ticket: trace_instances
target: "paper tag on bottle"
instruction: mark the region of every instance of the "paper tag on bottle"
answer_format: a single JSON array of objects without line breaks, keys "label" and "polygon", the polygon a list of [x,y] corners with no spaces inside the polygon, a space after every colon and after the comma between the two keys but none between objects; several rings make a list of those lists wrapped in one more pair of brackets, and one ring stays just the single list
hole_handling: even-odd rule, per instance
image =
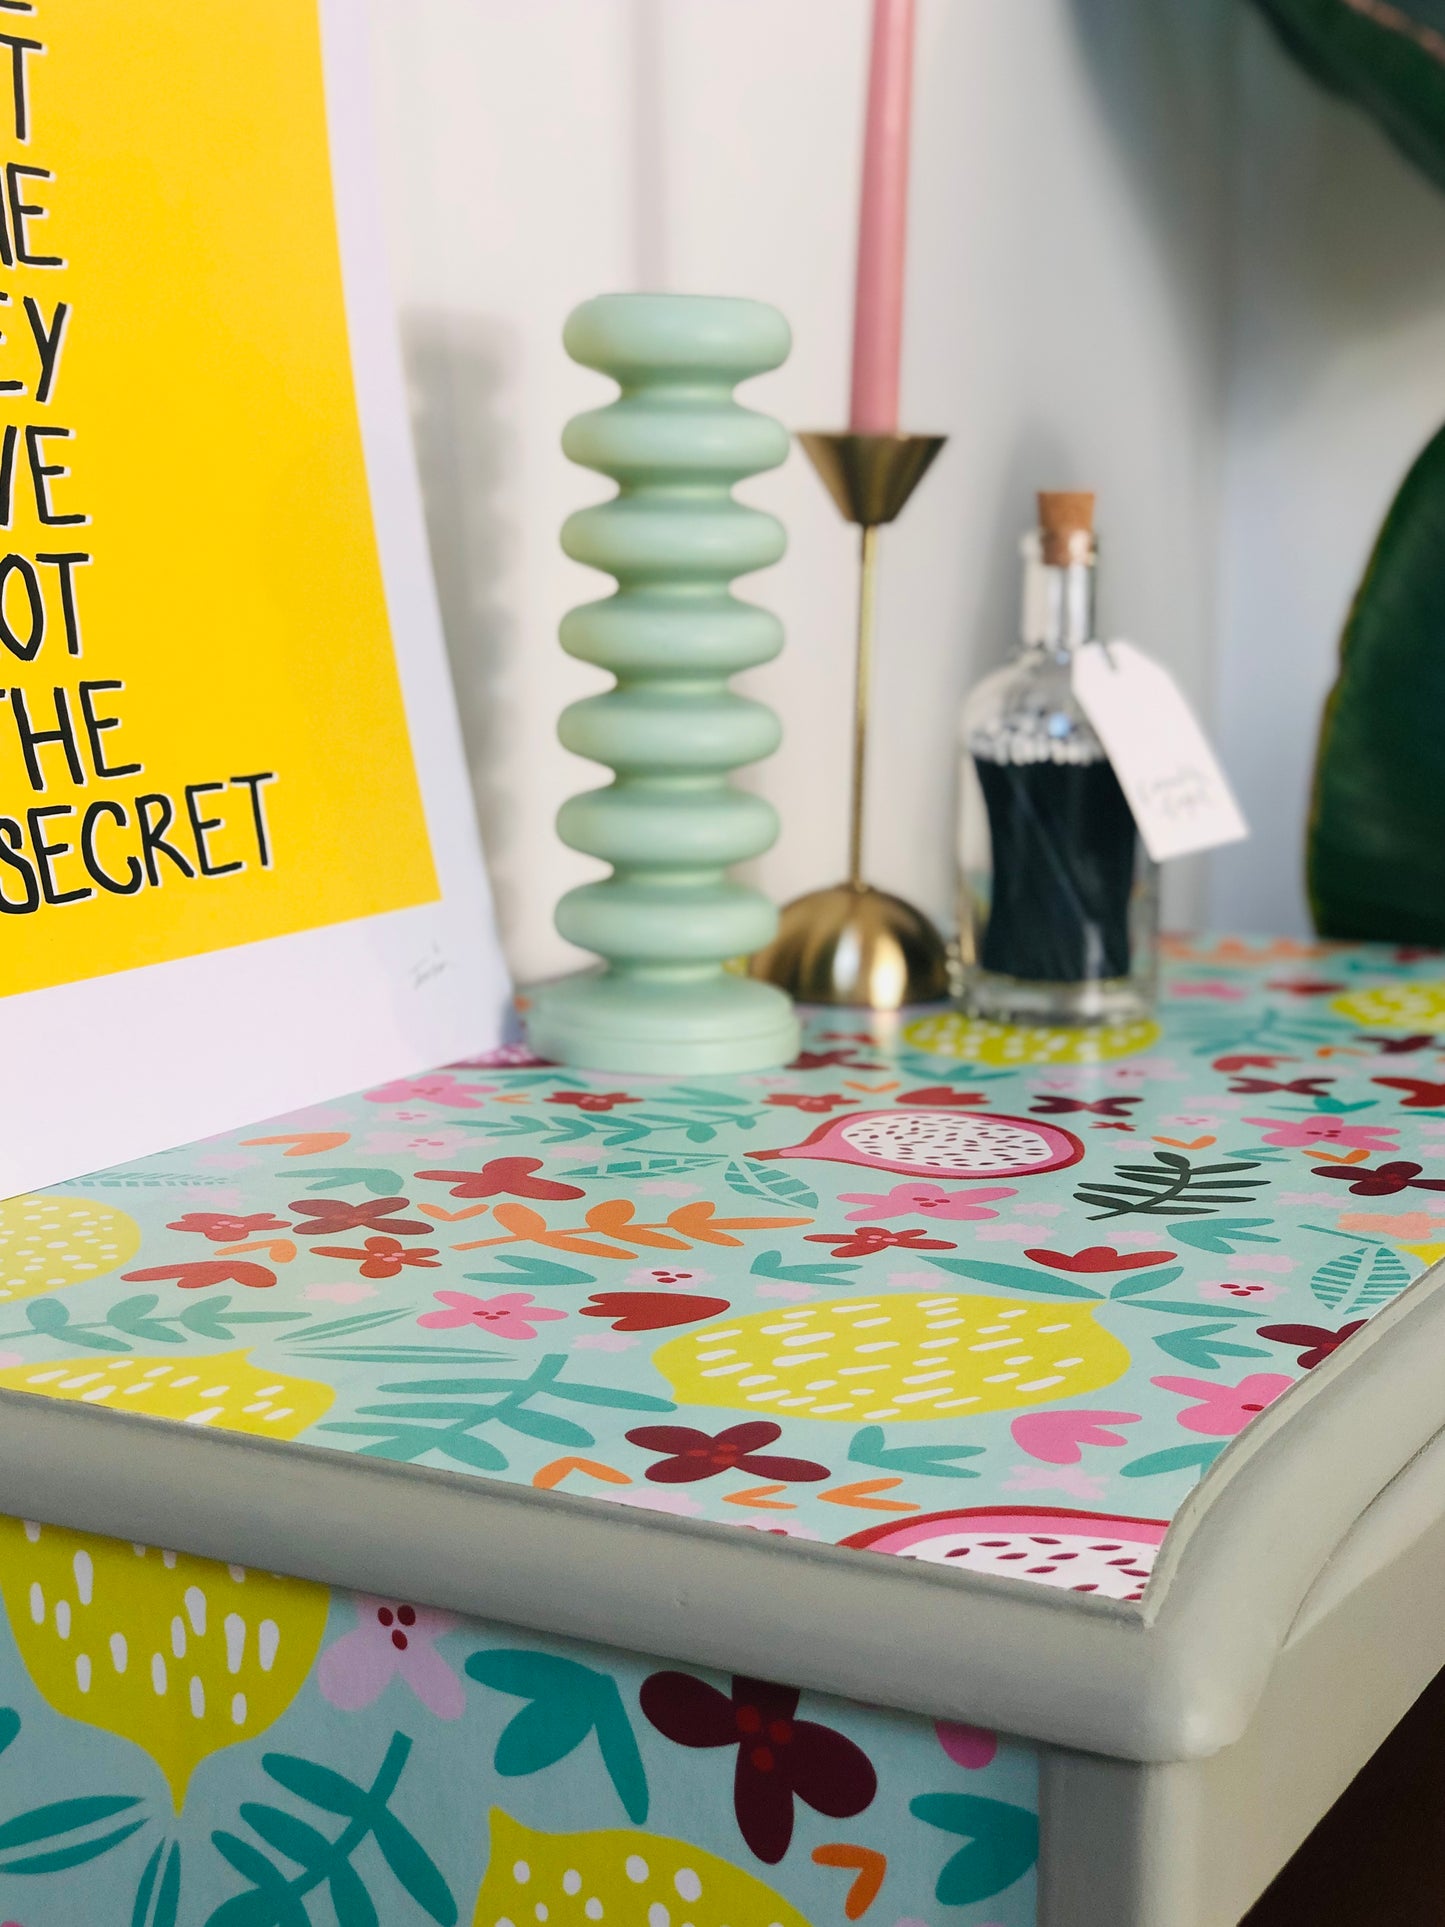
[{"label": "paper tag on bottle", "polygon": [[1074,653],[1072,677],[1073,692],[1105,747],[1151,858],[1161,861],[1241,840],[1250,832],[1211,746],[1173,678],[1165,668],[1126,641],[1085,644]]}]

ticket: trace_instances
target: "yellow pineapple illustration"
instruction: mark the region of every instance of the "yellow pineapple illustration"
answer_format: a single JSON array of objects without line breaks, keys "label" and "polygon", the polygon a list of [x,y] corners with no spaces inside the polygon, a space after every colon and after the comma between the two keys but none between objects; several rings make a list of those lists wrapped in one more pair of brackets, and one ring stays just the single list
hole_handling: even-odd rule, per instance
[{"label": "yellow pineapple illustration", "polygon": [[1331,999],[1330,1009],[1355,1023],[1367,1026],[1438,1027],[1445,1019],[1445,982],[1419,982],[1399,981],[1341,995]]},{"label": "yellow pineapple illustration", "polygon": [[315,1661],[327,1617],[330,1593],[323,1586],[31,1522],[0,1517],[0,1591],[21,1657],[37,1691],[58,1713],[133,1741],[155,1761],[167,1779],[178,1812],[194,1767],[213,1752],[266,1730],[291,1704]]},{"label": "yellow pineapple illustration", "polygon": [[323,1415],[334,1401],[334,1389],[322,1383],[254,1367],[246,1352],[240,1350],[216,1354],[163,1357],[128,1354],[119,1356],[89,1354],[77,1359],[37,1361],[0,1370],[0,1386],[64,1400],[75,1400],[187,1423],[281,1438],[294,1438]]},{"label": "yellow pineapple illustration", "polygon": [[533,1921],[546,1921],[550,1927],[587,1927],[604,1919],[612,1927],[783,1927],[810,1927],[803,1915],[756,1876],[683,1841],[631,1828],[556,1834],[534,1831],[494,1808],[490,1816],[491,1854],[473,1917],[473,1927],[532,1927]]},{"label": "yellow pineapple illustration", "polygon": [[130,1260],[141,1246],[141,1228],[126,1214],[93,1200],[61,1196],[23,1195],[0,1202],[0,1299],[24,1298],[105,1275]]},{"label": "yellow pineapple illustration", "polygon": [[680,1403],[847,1422],[954,1419],[1060,1400],[1097,1390],[1123,1375],[1130,1355],[1119,1339],[1096,1323],[1092,1306],[1033,1303],[944,1292],[840,1300],[754,1314],[695,1328],[661,1346],[653,1358]]}]

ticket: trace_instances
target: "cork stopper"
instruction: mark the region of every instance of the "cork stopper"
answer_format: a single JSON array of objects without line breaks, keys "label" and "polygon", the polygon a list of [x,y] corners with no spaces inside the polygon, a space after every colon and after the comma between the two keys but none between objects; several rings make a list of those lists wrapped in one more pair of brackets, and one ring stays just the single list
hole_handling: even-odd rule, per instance
[{"label": "cork stopper", "polygon": [[1093,524],[1095,497],[1092,491],[1040,491],[1036,496],[1043,562],[1051,566],[1066,566],[1071,563],[1090,563],[1094,556]]}]

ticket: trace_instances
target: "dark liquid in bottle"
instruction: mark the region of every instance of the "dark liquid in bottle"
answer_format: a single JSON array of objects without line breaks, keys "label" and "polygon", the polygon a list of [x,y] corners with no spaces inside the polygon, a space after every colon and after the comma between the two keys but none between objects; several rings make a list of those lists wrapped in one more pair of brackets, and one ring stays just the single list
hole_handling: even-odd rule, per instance
[{"label": "dark liquid in bottle", "polygon": [[979,960],[986,970],[1024,980],[1063,983],[1126,977],[1130,967],[1129,908],[1136,861],[1136,828],[1118,779],[1106,759],[1088,763],[1001,763],[974,757],[986,805],[992,841],[993,895]]}]

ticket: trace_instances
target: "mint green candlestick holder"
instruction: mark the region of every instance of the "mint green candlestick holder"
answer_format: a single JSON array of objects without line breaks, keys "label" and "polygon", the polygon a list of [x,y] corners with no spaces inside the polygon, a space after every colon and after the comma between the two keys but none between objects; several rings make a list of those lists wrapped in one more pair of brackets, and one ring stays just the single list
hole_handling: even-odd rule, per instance
[{"label": "mint green candlestick holder", "polygon": [[616,576],[616,594],[570,611],[560,628],[563,649],[614,674],[615,688],[567,707],[558,726],[564,747],[614,769],[614,782],[568,800],[557,819],[563,842],[613,865],[611,877],[567,892],[555,912],[561,935],[604,958],[604,967],[538,988],[526,1022],[533,1049],[564,1063],[607,1071],[671,1074],[726,1073],[777,1067],[797,1054],[799,1029],[787,995],[725,967],[771,940],[777,912],[761,894],[727,878],[727,867],[762,853],[777,837],[777,815],[764,800],[729,785],[730,772],[773,753],[781,734],[773,711],[728,689],[729,676],[775,657],[783,636],[775,616],[732,595],[732,578],[778,561],[786,540],[777,518],[733,501],[732,485],[785,460],[790,440],[780,424],[733,401],[736,383],[780,365],[791,347],[788,326],[777,310],[747,299],[611,294],[582,304],[567,320],[563,342],[573,359],[618,381],[619,398],[568,423],[562,445],[571,460],[616,479],[617,496],[568,517],[560,539],[567,555]]}]

